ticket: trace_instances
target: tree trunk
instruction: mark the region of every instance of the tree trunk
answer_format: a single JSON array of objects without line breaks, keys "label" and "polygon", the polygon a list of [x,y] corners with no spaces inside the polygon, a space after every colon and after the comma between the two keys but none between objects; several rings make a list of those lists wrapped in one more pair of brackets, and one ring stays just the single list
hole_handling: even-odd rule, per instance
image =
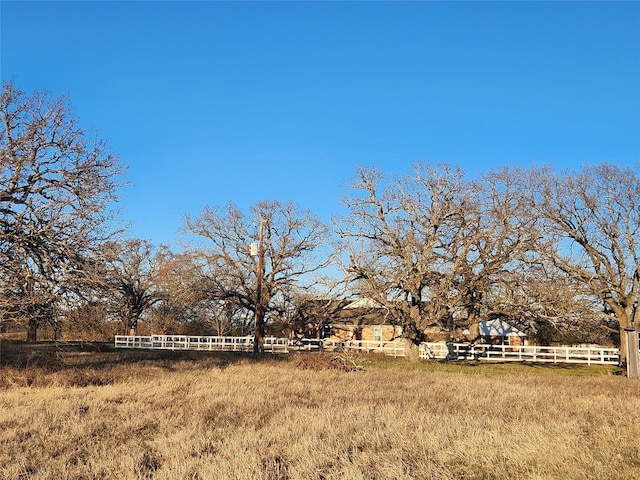
[{"label": "tree trunk", "polygon": [[27,342],[29,342],[33,343],[37,341],[37,337],[38,323],[35,319],[31,319],[28,324],[27,329]]},{"label": "tree trunk", "polygon": [[136,336],[137,334],[137,328],[138,324],[137,319],[133,319],[129,318],[127,321],[128,333],[129,336]]},{"label": "tree trunk", "polygon": [[632,324],[633,307],[624,308],[614,304],[609,304],[615,315],[619,325],[619,347],[620,353],[619,366],[626,367],[628,355],[628,348],[625,329],[630,328]]},{"label": "tree trunk", "polygon": [[410,360],[408,361],[416,362],[420,360],[420,355],[419,357],[420,350],[419,345],[410,339],[406,338],[405,341],[405,349],[404,353],[405,355],[405,359]]},{"label": "tree trunk", "polygon": [[254,340],[253,351],[254,355],[261,355],[264,351],[264,340],[265,334],[264,317],[262,313],[256,320],[255,330],[254,335]]},{"label": "tree trunk", "polygon": [[62,325],[60,321],[53,321],[52,324],[54,336],[54,341],[58,342],[62,337]]},{"label": "tree trunk", "polygon": [[628,355],[627,333],[626,333],[625,329],[629,327],[623,327],[621,322],[620,324],[619,331],[619,348],[620,352],[619,365],[621,367],[625,367],[625,369],[627,365]]},{"label": "tree trunk", "polygon": [[471,343],[475,343],[479,341],[480,339],[480,322],[476,321],[469,325],[469,340]]}]

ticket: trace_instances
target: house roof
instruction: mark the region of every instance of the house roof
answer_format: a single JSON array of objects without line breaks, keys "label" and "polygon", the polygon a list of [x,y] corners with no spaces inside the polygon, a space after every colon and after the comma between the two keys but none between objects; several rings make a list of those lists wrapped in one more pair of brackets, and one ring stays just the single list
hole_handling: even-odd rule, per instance
[{"label": "house roof", "polygon": [[494,320],[485,321],[480,323],[480,336],[506,337],[512,336],[525,337],[527,334],[519,330],[505,321],[498,319],[492,319]]},{"label": "house roof", "polygon": [[381,304],[371,298],[365,297],[352,302],[343,307],[345,309],[376,309],[385,308]]}]

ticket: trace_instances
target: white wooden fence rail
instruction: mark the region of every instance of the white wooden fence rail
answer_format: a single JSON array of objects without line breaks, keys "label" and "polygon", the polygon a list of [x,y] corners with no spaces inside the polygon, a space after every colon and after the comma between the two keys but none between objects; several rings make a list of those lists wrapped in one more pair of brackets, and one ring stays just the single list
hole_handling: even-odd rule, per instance
[{"label": "white wooden fence rail", "polygon": [[[619,350],[615,348],[589,347],[514,346],[502,345],[452,343],[422,343],[419,350],[420,359],[476,360],[555,363],[569,363],[617,365],[619,360]],[[115,348],[163,349],[168,350],[231,351],[249,352],[253,350],[253,336],[236,337],[170,335],[154,335],[150,336],[115,336]],[[405,343],[396,341],[386,342],[347,340],[343,341],[327,339],[294,339],[271,337],[266,337],[264,343],[264,351],[271,353],[285,353],[303,351],[349,351],[381,353],[396,357],[405,357]]]},{"label": "white wooden fence rail", "polygon": [[[150,336],[115,336],[115,348],[131,348],[177,350],[226,351],[241,351],[248,352],[253,350],[253,336],[237,337],[202,336],[168,335],[154,335]],[[285,353],[303,351],[334,351],[338,350],[382,353],[390,356],[401,357],[405,355],[405,346],[403,342],[388,342],[347,340],[343,341],[324,339],[295,339],[271,337],[265,337],[264,342],[264,351],[271,353]]]},{"label": "white wooden fence rail", "polygon": [[619,360],[619,350],[615,348],[587,347],[522,346],[451,343],[423,343],[420,347],[420,357],[426,359],[439,359],[484,360],[526,362],[559,363],[569,363],[617,365]]}]

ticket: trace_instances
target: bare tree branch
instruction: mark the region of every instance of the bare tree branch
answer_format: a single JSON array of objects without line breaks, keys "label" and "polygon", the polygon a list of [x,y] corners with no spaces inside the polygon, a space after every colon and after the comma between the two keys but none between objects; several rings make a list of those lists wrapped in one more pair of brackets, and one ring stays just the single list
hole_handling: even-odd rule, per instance
[{"label": "bare tree branch", "polygon": [[78,126],[66,98],[52,99],[46,91],[28,96],[10,83],[3,83],[0,101],[0,287],[0,319],[13,318],[29,326],[29,339],[34,341],[38,326],[44,318],[52,321],[56,310],[81,290],[83,283],[88,280],[87,266],[101,255],[101,245],[115,234],[114,213],[112,208],[123,169],[117,158],[101,140]]}]

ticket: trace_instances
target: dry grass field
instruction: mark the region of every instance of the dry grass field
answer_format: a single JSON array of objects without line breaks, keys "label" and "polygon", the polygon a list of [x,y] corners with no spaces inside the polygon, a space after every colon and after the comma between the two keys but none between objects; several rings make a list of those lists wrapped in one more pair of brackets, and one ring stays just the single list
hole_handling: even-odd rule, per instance
[{"label": "dry grass field", "polygon": [[603,369],[497,365],[452,365],[363,358],[364,370],[346,371],[332,357],[304,355],[256,360],[239,355],[166,352],[80,351],[76,348],[54,354],[47,352],[10,353],[3,344],[0,372],[0,479],[23,479],[439,479],[639,479],[640,470],[640,384]]}]

